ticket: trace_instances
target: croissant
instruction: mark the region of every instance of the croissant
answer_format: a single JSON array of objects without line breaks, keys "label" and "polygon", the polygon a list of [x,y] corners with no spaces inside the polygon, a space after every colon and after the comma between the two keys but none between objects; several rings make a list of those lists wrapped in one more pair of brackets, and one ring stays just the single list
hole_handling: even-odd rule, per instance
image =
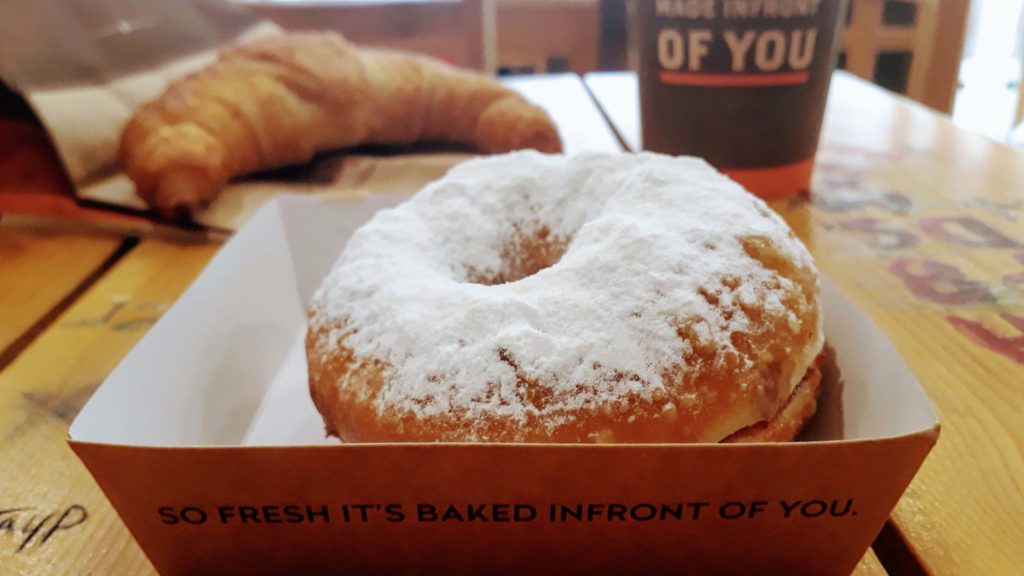
[{"label": "croissant", "polygon": [[363,144],[403,144],[421,141],[466,143],[488,154],[530,147],[546,152],[561,151],[557,130],[544,112],[493,79],[420,56],[384,50],[359,48],[335,33],[292,33],[227,49],[209,67],[171,84],[160,97],[140,107],[122,131],[119,149],[121,163],[142,198],[164,214],[182,216],[210,202],[231,177],[255,171],[309,161],[317,151]]}]

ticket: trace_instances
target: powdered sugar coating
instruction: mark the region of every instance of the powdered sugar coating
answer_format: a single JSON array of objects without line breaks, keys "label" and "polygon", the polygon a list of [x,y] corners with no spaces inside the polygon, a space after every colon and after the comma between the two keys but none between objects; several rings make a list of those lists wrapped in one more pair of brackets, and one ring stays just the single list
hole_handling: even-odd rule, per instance
[{"label": "powdered sugar coating", "polygon": [[[328,355],[343,342],[361,362],[379,361],[385,368],[385,383],[371,401],[379,413],[426,417],[455,412],[470,421],[483,414],[555,428],[582,410],[601,410],[623,398],[650,399],[665,394],[664,372],[692,352],[693,342],[679,336],[679,325],[689,319],[699,341],[722,350],[734,349],[734,335],[750,330],[744,307],[758,306],[774,314],[789,314],[791,330],[806,330],[782,303],[787,281],[747,253],[740,239],[758,238],[800,268],[814,269],[809,253],[769,207],[701,160],[649,154],[548,156],[529,151],[465,162],[397,208],[380,212],[355,233],[313,300],[311,330],[327,327],[311,353]],[[508,277],[510,246],[539,232],[567,247],[556,263],[529,276],[492,286],[473,280]],[[790,391],[822,346],[819,314],[811,348],[800,352]],[[714,306],[701,292],[729,278],[741,279],[735,290],[718,293]],[[522,390],[524,379],[543,388],[543,402],[532,401]]]}]

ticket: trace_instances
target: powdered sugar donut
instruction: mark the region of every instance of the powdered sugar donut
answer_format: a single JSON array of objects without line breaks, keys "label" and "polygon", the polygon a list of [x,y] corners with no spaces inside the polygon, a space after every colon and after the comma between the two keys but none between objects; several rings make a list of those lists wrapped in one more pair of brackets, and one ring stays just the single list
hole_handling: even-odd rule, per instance
[{"label": "powdered sugar donut", "polygon": [[306,345],[311,393],[330,433],[346,441],[592,442],[702,442],[791,439],[814,410],[819,377],[815,364],[823,345],[818,276],[809,253],[780,218],[762,202],[700,160],[651,154],[559,156],[519,152],[463,163],[395,209],[380,212],[354,234],[312,301]]}]

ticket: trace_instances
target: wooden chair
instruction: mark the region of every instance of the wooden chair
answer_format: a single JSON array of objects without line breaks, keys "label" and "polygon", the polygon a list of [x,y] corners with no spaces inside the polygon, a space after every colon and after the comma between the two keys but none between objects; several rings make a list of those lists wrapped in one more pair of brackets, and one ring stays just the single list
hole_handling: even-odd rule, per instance
[{"label": "wooden chair", "polygon": [[287,29],[308,29],[337,31],[356,43],[410,50],[429,54],[457,65],[494,73],[497,63],[495,33],[495,0],[336,0],[329,2],[279,2],[255,0],[245,3],[251,10]]},{"label": "wooden chair", "polygon": [[[879,60],[887,55],[904,55],[910,58],[909,70],[905,78],[897,79],[897,85],[886,86],[903,92],[909,97],[948,114],[952,109],[953,99],[957,89],[959,66],[963,48],[970,0],[850,0],[850,11],[841,46],[842,62],[845,69],[868,80],[878,81]],[[912,14],[909,23],[887,24],[886,12],[893,14]]]},{"label": "wooden chair", "polygon": [[521,70],[538,73],[572,71],[580,74],[597,69],[598,47],[598,0],[497,0],[497,37],[500,66],[504,69],[513,71]]}]

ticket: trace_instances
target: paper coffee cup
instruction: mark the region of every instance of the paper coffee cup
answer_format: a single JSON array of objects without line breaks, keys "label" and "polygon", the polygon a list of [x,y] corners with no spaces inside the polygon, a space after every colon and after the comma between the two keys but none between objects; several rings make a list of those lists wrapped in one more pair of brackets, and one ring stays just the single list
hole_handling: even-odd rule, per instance
[{"label": "paper coffee cup", "polygon": [[845,14],[845,0],[632,0],[637,42],[644,149],[668,154],[701,156],[760,196],[767,198],[788,197],[808,191],[834,58],[839,15]]}]

